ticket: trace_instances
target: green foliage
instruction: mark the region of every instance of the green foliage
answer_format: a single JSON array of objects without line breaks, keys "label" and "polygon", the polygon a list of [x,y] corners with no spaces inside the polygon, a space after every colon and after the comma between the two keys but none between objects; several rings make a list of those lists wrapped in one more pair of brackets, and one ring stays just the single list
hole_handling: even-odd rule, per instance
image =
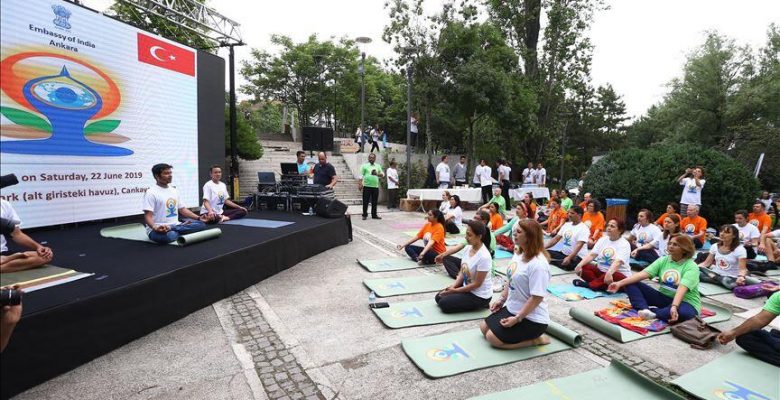
[{"label": "green foliage", "polygon": [[[174,41],[184,44],[190,47],[207,51],[212,51],[217,43],[191,31],[190,29],[201,32],[203,32],[203,28],[200,25],[190,21],[185,24],[191,29],[178,26],[168,21],[164,18],[154,15],[150,13],[141,11],[129,4],[119,1],[109,8],[108,14],[124,22]],[[172,9],[180,9],[187,8],[186,4],[180,0],[175,0],[172,5]],[[204,4],[206,0],[195,0]]]},{"label": "green foliage", "polygon": [[[237,151],[240,158],[247,160],[255,160],[261,158],[263,154],[263,148],[252,128],[250,121],[237,110],[237,138],[238,142]],[[231,155],[230,127],[230,122],[229,107],[225,106],[225,155]]]},{"label": "green foliage", "polygon": [[[412,184],[411,188],[423,188],[427,177],[427,166],[421,161],[412,164],[411,176]],[[407,177],[407,172],[406,163],[402,163],[397,160],[394,161],[398,162],[397,168],[399,179],[399,198],[405,198],[407,191],[409,188]],[[382,167],[386,170],[390,165],[390,160],[388,157],[388,153],[383,153]],[[383,188],[387,189],[387,179],[381,179],[380,182]]]},{"label": "green foliage", "polygon": [[664,210],[668,202],[674,201],[679,202],[681,189],[676,179],[689,167],[700,165],[704,168],[706,183],[702,193],[702,214],[709,222],[712,227],[733,221],[733,212],[741,208],[749,208],[758,194],[759,186],[757,180],[752,177],[750,171],[738,162],[718,151],[690,145],[669,145],[655,147],[648,149],[631,149],[611,152],[591,167],[584,181],[584,190],[600,198],[627,198],[631,201],[629,207],[632,215],[642,208],[647,208],[657,213]]}]

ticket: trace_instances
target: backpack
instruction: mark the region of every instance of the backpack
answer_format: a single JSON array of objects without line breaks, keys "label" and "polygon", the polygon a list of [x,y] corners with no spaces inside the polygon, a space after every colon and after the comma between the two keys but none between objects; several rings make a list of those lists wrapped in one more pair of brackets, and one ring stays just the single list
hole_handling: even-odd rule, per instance
[{"label": "backpack", "polygon": [[690,344],[691,347],[697,349],[709,349],[717,337],[721,332],[720,330],[711,326],[705,322],[698,316],[670,327],[672,335]]}]

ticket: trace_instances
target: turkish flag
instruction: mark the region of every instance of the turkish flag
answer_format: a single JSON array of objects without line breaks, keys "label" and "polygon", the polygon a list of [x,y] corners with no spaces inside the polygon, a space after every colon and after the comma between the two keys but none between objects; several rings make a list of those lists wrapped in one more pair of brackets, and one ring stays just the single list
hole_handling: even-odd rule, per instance
[{"label": "turkish flag", "polygon": [[137,36],[138,60],[142,62],[188,75],[195,76],[195,53],[189,50],[138,32]]}]

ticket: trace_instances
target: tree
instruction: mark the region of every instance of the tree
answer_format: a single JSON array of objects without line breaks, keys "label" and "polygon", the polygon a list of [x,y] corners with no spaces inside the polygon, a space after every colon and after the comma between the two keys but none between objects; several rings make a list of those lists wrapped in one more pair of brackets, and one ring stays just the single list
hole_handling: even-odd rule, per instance
[{"label": "tree", "polygon": [[[263,147],[259,142],[251,123],[251,115],[244,110],[237,110],[236,127],[237,125],[237,146],[238,156],[246,160],[255,160],[261,158],[263,154]],[[225,106],[225,132],[229,132],[230,127],[229,108],[227,103]],[[231,146],[230,135],[227,133],[225,143],[225,155],[231,154]]]}]

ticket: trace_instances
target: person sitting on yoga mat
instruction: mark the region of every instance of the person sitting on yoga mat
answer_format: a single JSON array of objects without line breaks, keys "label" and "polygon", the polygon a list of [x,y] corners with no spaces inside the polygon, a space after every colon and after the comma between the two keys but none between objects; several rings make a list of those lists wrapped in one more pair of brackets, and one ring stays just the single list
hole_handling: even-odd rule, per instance
[{"label": "person sitting on yoga mat", "polygon": [[763,329],[767,325],[780,315],[780,286],[776,285],[765,285],[764,289],[775,292],[769,298],[763,308],[759,313],[748,319],[736,328],[720,333],[717,338],[721,344],[727,344],[736,338],[736,344],[753,356],[767,363],[780,367],[780,330],[772,329],[768,331]]},{"label": "person sitting on yoga mat", "polygon": [[655,224],[662,228],[664,219],[668,216],[674,214],[681,218],[679,212],[679,204],[675,202],[671,202],[667,204],[666,210],[655,222]]},{"label": "person sitting on yoga mat", "polygon": [[[630,303],[643,319],[649,320],[654,318],[671,323],[684,321],[694,317],[701,312],[701,300],[698,288],[699,284],[699,274],[697,265],[692,258],[695,253],[694,245],[690,237],[679,234],[671,237],[667,246],[668,255],[661,257],[643,270],[623,280],[609,284],[608,292],[615,293],[622,289],[628,294]],[[655,277],[659,277],[660,289],[659,291],[640,281]]]},{"label": "person sitting on yoga mat", "polygon": [[222,173],[222,168],[218,165],[212,165],[210,169],[211,180],[205,183],[203,187],[203,204],[200,210],[200,214],[206,216],[205,223],[216,223],[228,221],[232,219],[239,219],[244,217],[249,213],[247,209],[231,201],[226,185],[221,181]]},{"label": "person sitting on yoga mat", "polygon": [[664,234],[659,227],[652,223],[653,217],[652,212],[646,209],[639,210],[637,219],[638,223],[633,226],[629,240],[632,246],[631,257],[641,261],[653,263],[660,255],[652,242]]},{"label": "person sitting on yoga mat", "polygon": [[490,204],[494,203],[498,205],[498,211],[502,217],[506,213],[506,209],[507,205],[505,200],[501,193],[501,187],[493,187],[493,197],[486,203],[479,207],[479,210],[484,210],[489,212]]},{"label": "person sitting on yoga mat", "polygon": [[[437,209],[433,210],[429,210],[426,217],[427,222],[420,230],[417,235],[405,243],[397,246],[398,250],[404,249],[413,261],[417,261],[420,264],[434,264],[436,256],[446,251],[445,242],[444,243],[445,233],[444,224],[445,222],[443,214]],[[411,245],[418,240],[423,240],[424,247]]]},{"label": "person sitting on yoga mat", "polygon": [[499,298],[490,305],[491,315],[480,323],[480,328],[487,341],[494,347],[504,349],[511,349],[548,344],[550,340],[544,333],[550,321],[546,302],[547,288],[551,278],[551,274],[548,263],[549,257],[544,248],[542,227],[535,221],[531,220],[518,221],[518,227],[515,231],[515,242],[519,245],[506,272],[507,282]]},{"label": "person sitting on yoga mat", "polygon": [[771,218],[766,211],[766,207],[764,203],[760,201],[756,201],[753,206],[753,212],[749,214],[748,219],[748,223],[756,226],[761,234],[765,234],[771,231],[772,223]]},{"label": "person sitting on yoga mat", "polygon": [[461,269],[454,283],[441,291],[434,298],[443,313],[453,313],[471,311],[488,307],[493,293],[491,280],[486,278],[492,267],[492,258],[488,248],[481,242],[486,228],[480,221],[472,220],[467,224],[466,233],[466,240],[468,244],[465,248],[464,256],[461,262]]},{"label": "person sitting on yoga mat", "polygon": [[734,217],[735,223],[733,224],[739,232],[739,239],[746,251],[747,259],[756,259],[756,250],[759,246],[759,241],[761,237],[761,234],[755,225],[748,223],[748,217],[749,215],[747,210],[742,209],[736,211]]},{"label": "person sitting on yoga mat", "polygon": [[587,244],[590,233],[589,229],[581,220],[583,216],[583,209],[578,206],[573,206],[569,209],[568,216],[569,221],[562,226],[557,235],[550,239],[545,244],[545,250],[554,246],[562,240],[562,244],[563,248],[559,251],[555,250],[549,252],[552,259],[550,263],[564,269],[573,270],[588,253]]},{"label": "person sitting on yoga mat", "polygon": [[447,233],[456,234],[460,233],[460,228],[463,223],[462,216],[463,212],[461,206],[460,198],[457,194],[449,197],[449,208],[445,215],[445,229]]},{"label": "person sitting on yoga mat", "polygon": [[760,236],[758,251],[764,253],[771,264],[776,268],[780,262],[780,247],[777,242],[780,241],[780,229],[767,233]]},{"label": "person sitting on yoga mat", "polygon": [[680,216],[676,214],[669,214],[664,220],[663,225],[662,234],[648,244],[646,244],[632,251],[632,257],[636,257],[638,250],[643,249],[641,250],[647,249],[656,248],[660,257],[668,254],[667,251],[668,240],[673,236],[681,233],[680,226]]},{"label": "person sitting on yoga mat", "polygon": [[21,247],[30,250],[11,254],[8,249],[5,235],[0,235],[0,272],[6,273],[25,270],[41,266],[52,261],[53,257],[53,252],[51,248],[41,245],[26,234],[20,229],[21,220],[16,212],[10,202],[0,198],[0,217],[6,220],[11,221],[14,226],[12,233],[9,234],[12,241]]},{"label": "person sitting on yoga mat", "polygon": [[[436,256],[435,261],[437,264],[442,263],[449,276],[455,279],[460,271],[462,263],[461,258],[451,255],[458,253],[468,244],[464,238],[463,242],[449,248],[444,252]],[[493,258],[496,247],[496,239],[492,232],[486,227],[489,220],[489,215],[484,209],[476,212],[474,218],[470,221],[466,222],[467,224],[472,221],[478,222],[486,226],[481,239],[483,243],[487,248]]]},{"label": "person sitting on yoga mat", "polygon": [[699,264],[700,272],[700,282],[704,282],[717,284],[731,290],[737,286],[760,283],[760,280],[747,276],[747,254],[745,248],[739,243],[738,231],[736,227],[732,225],[724,225],[720,228],[719,237],[720,240],[718,244],[711,247],[708,255],[704,262]]},{"label": "person sitting on yoga mat", "polygon": [[450,201],[450,200],[452,196],[449,191],[445,190],[442,194],[442,201],[440,204],[439,209],[446,217],[446,215],[449,211],[451,206]]},{"label": "person sitting on yoga mat", "polygon": [[541,224],[544,228],[545,233],[550,236],[555,236],[560,228],[566,222],[568,215],[566,211],[564,211],[560,205],[558,200],[551,198],[547,205],[550,211],[547,219],[543,222]]},{"label": "person sitting on yoga mat", "polygon": [[[575,273],[583,279],[574,279],[573,284],[580,287],[588,287],[592,290],[599,291],[605,290],[612,282],[617,282],[632,275],[629,264],[630,254],[630,243],[622,237],[624,226],[622,222],[612,218],[606,225],[606,236],[602,236],[597,242],[591,252],[587,254],[575,268]],[[596,264],[590,264],[594,260]]]},{"label": "person sitting on yoga mat", "polygon": [[588,243],[588,248],[592,248],[597,240],[600,239],[605,228],[606,222],[603,214],[601,211],[601,204],[597,199],[592,199],[588,201],[583,217],[582,222],[589,228],[590,232]]},{"label": "person sitting on yoga mat", "polygon": [[488,209],[490,217],[490,222],[489,227],[492,232],[500,228],[504,225],[503,217],[499,210],[499,205],[496,203],[489,203]]},{"label": "person sitting on yoga mat", "polygon": [[498,248],[511,252],[513,252],[515,245],[512,238],[514,237],[514,230],[518,221],[521,220],[528,219],[529,211],[528,206],[522,202],[516,204],[515,212],[515,216],[508,222],[498,229],[492,232],[495,236]]},{"label": "person sitting on yoga mat", "polygon": [[696,249],[702,248],[704,243],[707,227],[707,220],[700,216],[699,215],[699,206],[692,204],[688,206],[686,217],[682,219],[681,224],[682,232],[690,237],[693,241]]},{"label": "person sitting on yoga mat", "polygon": [[[143,207],[146,229],[149,239],[155,242],[166,244],[177,240],[180,235],[197,232],[206,228],[204,221],[207,217],[205,215],[199,216],[187,209],[180,199],[178,190],[171,185],[172,179],[172,166],[164,163],[153,165],[152,172],[157,183],[145,191],[143,198]],[[190,219],[179,222],[179,215]]]}]

